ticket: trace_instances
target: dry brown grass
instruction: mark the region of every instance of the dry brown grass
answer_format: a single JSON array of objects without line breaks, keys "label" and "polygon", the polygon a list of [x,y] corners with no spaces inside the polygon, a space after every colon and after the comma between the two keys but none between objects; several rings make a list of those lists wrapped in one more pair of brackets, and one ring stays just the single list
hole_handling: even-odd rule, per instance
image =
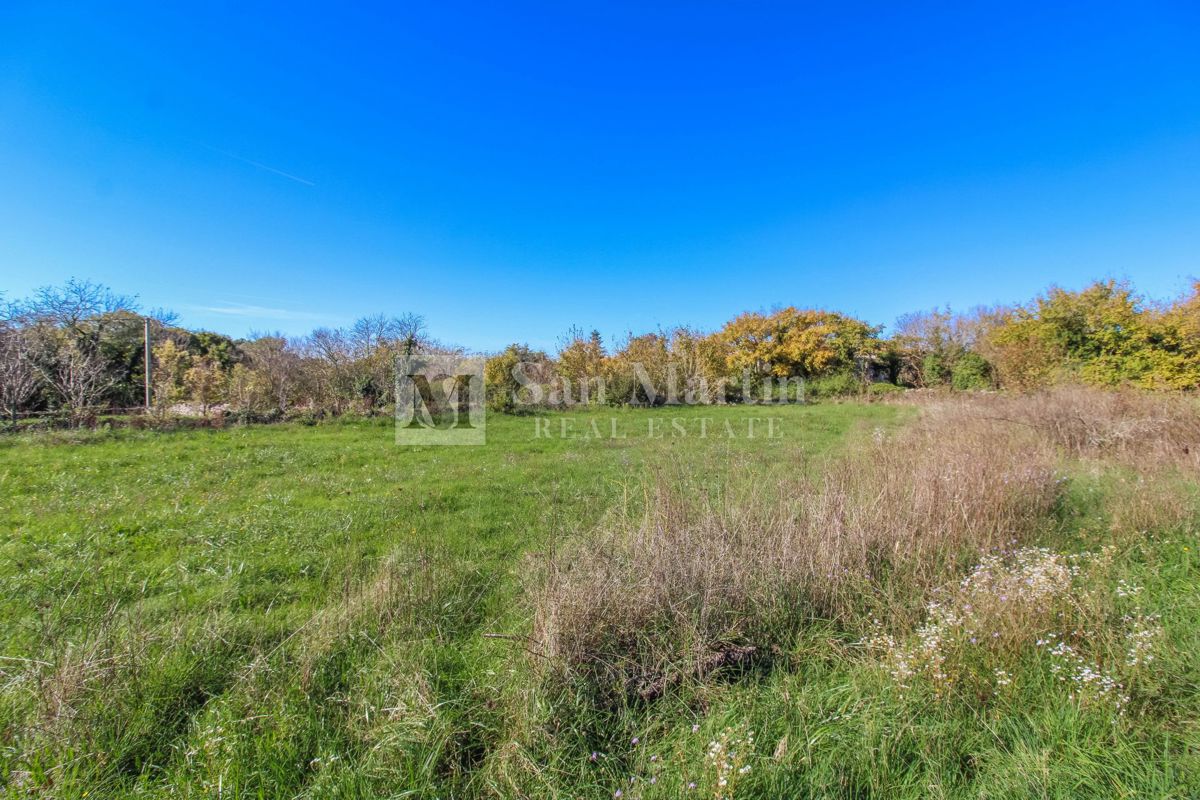
[{"label": "dry brown grass", "polygon": [[55,663],[35,664],[45,668],[33,672],[41,712],[39,723],[44,730],[56,731],[72,723],[79,713],[81,705],[96,694],[106,691],[137,663],[146,647],[146,641],[136,642],[136,648],[127,644],[123,647],[102,634],[78,646],[69,644],[58,656]]},{"label": "dry brown grass", "polygon": [[648,489],[643,512],[618,514],[603,530],[566,549],[546,565],[536,585],[534,635],[554,676],[589,686],[603,702],[655,697],[673,683],[767,659],[813,619],[861,621],[871,605],[913,602],[986,549],[1025,539],[1043,522],[1057,495],[1054,448],[1030,429],[944,406],[927,412],[917,424],[891,438],[878,434],[846,458],[830,461],[819,470],[766,485],[734,481],[714,499],[681,481],[660,478]]},{"label": "dry brown grass", "polygon": [[1151,472],[1125,475],[1110,487],[1105,502],[1105,508],[1109,516],[1108,540],[1117,543],[1135,541],[1154,531],[1170,531],[1197,517],[1197,501],[1194,484],[1174,473]]},{"label": "dry brown grass", "polygon": [[730,479],[721,493],[704,492],[705,483],[657,476],[646,490],[640,512],[617,513],[600,531],[579,540],[545,562],[534,586],[534,638],[551,677],[585,686],[605,703],[654,698],[673,684],[769,660],[815,619],[858,631],[873,617],[889,616],[900,628],[911,627],[928,597],[987,552],[1021,546],[1047,524],[1065,478],[1055,474],[1063,460],[1083,459],[1102,472],[1115,464],[1125,470],[1124,486],[1107,505],[1114,528],[1133,535],[1187,519],[1194,506],[1173,484],[1172,472],[1200,469],[1200,415],[1192,398],[1066,387],[1031,395],[922,396],[920,421],[892,438],[878,434],[845,456],[781,481]]},{"label": "dry brown grass", "polygon": [[1144,469],[1154,469],[1171,466],[1194,470],[1200,469],[1200,407],[1192,396],[1177,394],[1155,394],[1131,390],[1110,391],[1080,386],[1062,386],[1036,393],[1021,395],[913,395],[917,402],[936,414],[939,409],[950,409],[951,413],[973,415],[1031,429],[1072,456],[1083,458],[1101,458]]}]

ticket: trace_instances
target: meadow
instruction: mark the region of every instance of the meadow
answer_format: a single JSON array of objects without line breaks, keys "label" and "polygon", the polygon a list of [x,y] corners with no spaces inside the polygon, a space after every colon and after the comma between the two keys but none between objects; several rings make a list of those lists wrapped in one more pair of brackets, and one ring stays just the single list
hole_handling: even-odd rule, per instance
[{"label": "meadow", "polygon": [[[490,414],[485,447],[397,447],[390,418],[184,431],[58,431],[0,438],[0,785],[9,797],[611,798],[736,797],[1184,797],[1200,795],[1200,601],[1196,501],[1198,422],[1190,403],[1078,390],[1040,396],[764,407],[612,408],[521,416]],[[749,435],[749,418],[775,418],[778,435]]]}]

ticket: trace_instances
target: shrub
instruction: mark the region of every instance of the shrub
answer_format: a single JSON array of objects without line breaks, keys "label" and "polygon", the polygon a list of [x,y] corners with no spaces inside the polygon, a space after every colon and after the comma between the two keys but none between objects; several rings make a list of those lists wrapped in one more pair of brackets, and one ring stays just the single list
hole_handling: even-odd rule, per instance
[{"label": "shrub", "polygon": [[962,391],[991,389],[993,384],[990,365],[982,356],[972,352],[966,352],[955,363],[951,372],[951,384],[954,389]]},{"label": "shrub", "polygon": [[925,386],[932,386],[946,383],[950,375],[949,371],[946,367],[946,360],[943,354],[939,352],[933,352],[926,355],[922,362],[922,370],[923,382]]},{"label": "shrub", "polygon": [[906,390],[902,387],[891,383],[872,383],[868,385],[867,390],[868,397],[875,398],[899,395],[903,394]]},{"label": "shrub", "polygon": [[553,379],[552,367],[545,353],[533,350],[526,345],[512,344],[501,353],[488,359],[485,366],[484,384],[488,407],[494,411],[509,413],[545,406],[549,385]]},{"label": "shrub", "polygon": [[286,420],[306,426],[315,426],[325,416],[322,412],[311,409],[295,409],[288,412],[285,416]]},{"label": "shrub", "polygon": [[827,399],[857,395],[863,391],[863,384],[859,377],[852,371],[846,370],[813,378],[806,383],[806,395],[814,399]]}]

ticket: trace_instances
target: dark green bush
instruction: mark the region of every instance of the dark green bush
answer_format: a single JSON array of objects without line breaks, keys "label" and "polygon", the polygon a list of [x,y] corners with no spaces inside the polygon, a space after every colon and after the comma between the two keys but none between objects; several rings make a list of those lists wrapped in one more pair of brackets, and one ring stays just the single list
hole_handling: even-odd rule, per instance
[{"label": "dark green bush", "polygon": [[922,364],[922,373],[923,381],[926,386],[933,386],[947,383],[951,378],[951,371],[947,368],[946,359],[940,352],[930,352],[924,358]]},{"label": "dark green bush", "polygon": [[858,376],[851,371],[844,371],[814,378],[806,382],[806,395],[812,399],[824,399],[856,395],[863,391],[863,385]]},{"label": "dark green bush", "polygon": [[976,390],[989,389],[993,387],[992,371],[988,362],[981,356],[973,352],[966,352],[955,363],[952,371],[951,382],[954,389],[959,390]]}]

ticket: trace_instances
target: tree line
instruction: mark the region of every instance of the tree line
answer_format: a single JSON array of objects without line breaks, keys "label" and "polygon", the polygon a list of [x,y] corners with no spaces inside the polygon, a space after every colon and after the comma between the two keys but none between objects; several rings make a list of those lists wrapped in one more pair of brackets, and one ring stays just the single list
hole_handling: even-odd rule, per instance
[{"label": "tree line", "polygon": [[300,411],[340,414],[352,410],[371,414],[393,402],[392,364],[395,356],[438,348],[426,335],[423,319],[416,314],[367,316],[344,328],[321,328],[299,338],[270,333],[238,339],[210,331],[192,331],[175,324],[177,316],[162,310],[142,311],[136,299],[90,281],[72,280],[60,287],[44,287],[28,298],[0,303],[0,410],[11,422],[24,415],[44,413],[60,414],[79,424],[102,413],[143,407],[146,377],[145,334],[149,326],[151,411],[160,415],[197,412],[205,416],[214,409],[249,420],[270,421]]},{"label": "tree line", "polygon": [[[913,388],[1030,390],[1064,381],[1173,391],[1200,386],[1200,283],[1174,302],[1156,303],[1140,295],[1127,283],[1107,280],[1076,291],[1053,287],[1024,305],[980,307],[964,313],[938,309],[904,315],[885,336],[882,327],[835,311],[791,307],[739,314],[716,331],[706,332],[685,326],[627,336],[608,346],[597,331],[569,330],[552,354],[516,343],[488,357],[485,378],[488,401],[497,410],[514,410],[518,405],[560,406],[578,403],[724,402],[751,399],[778,399],[804,391],[815,397]],[[142,311],[136,299],[89,281],[71,280],[62,286],[41,288],[29,298],[0,302],[0,411],[10,420],[41,413],[57,414],[80,424],[102,413],[142,406],[146,370],[143,336],[148,324],[151,343],[151,411],[158,414],[218,412],[249,420],[273,420],[296,414],[380,413],[394,403],[394,365],[397,357],[422,353],[463,353],[430,337],[420,314],[372,315],[343,328],[319,328],[300,338],[265,333],[242,339],[179,327],[176,315],[160,310]]]},{"label": "tree line", "polygon": [[1103,387],[1128,386],[1152,390],[1186,390],[1200,387],[1200,282],[1177,300],[1158,304],[1138,294],[1128,283],[1105,279],[1075,292],[1055,286],[1024,304],[975,308],[966,312],[936,309],[903,315],[885,337],[882,327],[838,312],[790,307],[767,312],[745,312],[709,334],[685,327],[628,337],[609,353],[596,332],[571,331],[554,355],[514,344],[489,362],[489,395],[501,409],[531,389],[529,380],[512,380],[515,363],[536,364],[540,380],[558,388],[539,392],[548,406],[562,403],[564,396],[594,401],[597,394],[586,387],[603,386],[616,402],[648,402],[689,392],[702,402],[777,399],[802,387],[810,398],[925,388],[953,390],[1033,390],[1060,383],[1081,383]]}]

